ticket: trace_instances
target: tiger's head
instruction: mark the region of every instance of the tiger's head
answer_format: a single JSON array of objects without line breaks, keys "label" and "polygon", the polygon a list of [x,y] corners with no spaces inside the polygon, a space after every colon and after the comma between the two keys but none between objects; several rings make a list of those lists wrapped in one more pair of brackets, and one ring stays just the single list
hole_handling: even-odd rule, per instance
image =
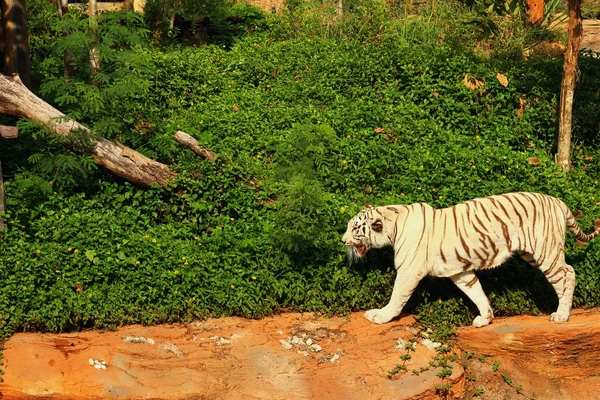
[{"label": "tiger's head", "polygon": [[352,218],[348,223],[347,229],[342,238],[343,243],[348,249],[348,259],[350,263],[363,257],[370,248],[381,248],[392,244],[388,225],[390,225],[390,220],[384,215],[385,211],[367,204],[365,208]]}]

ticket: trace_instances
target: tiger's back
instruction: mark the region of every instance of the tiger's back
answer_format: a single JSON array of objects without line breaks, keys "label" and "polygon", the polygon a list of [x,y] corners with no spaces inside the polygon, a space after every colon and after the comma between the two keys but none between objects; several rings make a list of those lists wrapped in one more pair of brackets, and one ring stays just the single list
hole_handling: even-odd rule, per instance
[{"label": "tiger's back", "polygon": [[536,267],[545,264],[550,269],[556,267],[564,248],[565,232],[568,221],[574,223],[573,215],[566,205],[559,199],[544,194],[516,192],[506,194],[475,199],[447,208],[435,210],[433,214],[432,238],[430,242],[438,244],[438,248],[433,248],[435,262],[431,267],[431,274],[437,276],[451,276],[464,271],[478,269],[492,268],[503,263],[516,252]]}]

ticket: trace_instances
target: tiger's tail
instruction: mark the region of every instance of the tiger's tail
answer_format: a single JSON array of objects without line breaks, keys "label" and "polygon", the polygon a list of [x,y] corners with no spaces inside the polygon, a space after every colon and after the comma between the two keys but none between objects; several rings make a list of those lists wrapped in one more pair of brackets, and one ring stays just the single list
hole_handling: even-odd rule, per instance
[{"label": "tiger's tail", "polygon": [[595,219],[595,223],[596,229],[590,234],[586,234],[579,226],[576,221],[574,216],[570,210],[569,210],[567,214],[567,227],[571,233],[575,236],[578,242],[577,245],[582,246],[586,242],[590,241],[600,234],[600,219]]}]

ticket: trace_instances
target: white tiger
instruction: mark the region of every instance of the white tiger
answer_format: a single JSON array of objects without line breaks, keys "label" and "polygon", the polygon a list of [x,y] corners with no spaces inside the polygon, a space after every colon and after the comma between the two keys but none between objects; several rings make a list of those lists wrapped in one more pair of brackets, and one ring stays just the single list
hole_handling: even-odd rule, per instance
[{"label": "white tiger", "polygon": [[370,248],[393,246],[395,266],[397,273],[390,301],[385,307],[367,311],[364,315],[366,319],[379,324],[386,323],[398,316],[419,282],[425,276],[449,277],[476,305],[480,314],[472,321],[475,327],[485,326],[493,320],[493,312],[474,270],[497,267],[516,253],[533,266],[540,269],[555,289],[559,300],[558,310],[551,314],[550,321],[568,321],[576,282],[573,268],[565,262],[564,251],[566,227],[582,242],[587,242],[600,234],[600,220],[596,220],[596,230],[588,236],[579,228],[571,211],[561,200],[544,194],[519,192],[474,199],[445,209],[435,209],[424,203],[375,207],[369,205],[350,220],[342,240],[348,248],[350,261],[364,256]]}]

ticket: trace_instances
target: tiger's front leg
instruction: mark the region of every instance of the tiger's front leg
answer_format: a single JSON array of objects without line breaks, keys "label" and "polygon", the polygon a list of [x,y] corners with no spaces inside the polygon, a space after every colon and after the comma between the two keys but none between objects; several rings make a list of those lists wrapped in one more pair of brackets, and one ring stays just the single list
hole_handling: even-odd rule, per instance
[{"label": "tiger's front leg", "polygon": [[408,270],[402,273],[397,273],[391,298],[388,304],[384,307],[380,309],[373,309],[365,312],[364,317],[368,320],[378,324],[383,324],[388,322],[400,314],[403,308],[414,291],[420,281],[424,276],[424,274]]}]

